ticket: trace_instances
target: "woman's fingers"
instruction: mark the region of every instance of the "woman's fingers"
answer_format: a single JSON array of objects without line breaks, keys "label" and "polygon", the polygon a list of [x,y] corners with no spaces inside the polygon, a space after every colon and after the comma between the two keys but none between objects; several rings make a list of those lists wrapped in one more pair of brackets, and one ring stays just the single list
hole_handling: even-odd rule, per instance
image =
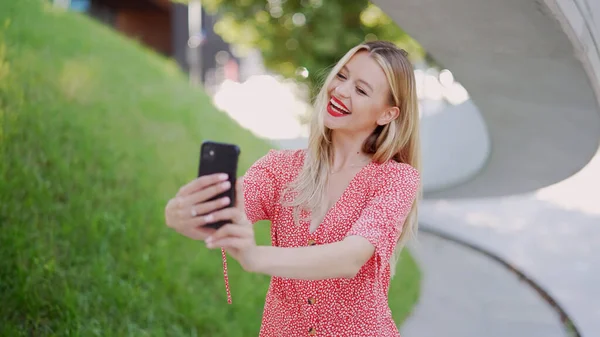
[{"label": "woman's fingers", "polygon": [[212,198],[221,193],[225,192],[231,188],[231,183],[228,181],[224,181],[206,188],[191,195],[187,198],[186,202],[192,205],[203,202]]},{"label": "woman's fingers", "polygon": [[236,224],[228,224],[223,226],[217,230],[210,237],[207,241],[207,243],[213,243],[221,240],[225,238],[235,237],[240,238],[252,238],[254,233],[253,232],[253,228],[251,227],[240,226]]},{"label": "woman's fingers", "polygon": [[177,198],[173,198],[168,201],[165,208],[165,219],[167,226],[171,228],[175,228],[179,226],[182,218],[181,214],[182,212],[181,200]]},{"label": "woman's fingers", "polygon": [[227,174],[222,173],[213,174],[202,176],[195,179],[185,185],[181,187],[176,195],[178,197],[185,197],[192,194],[196,191],[204,189],[209,186],[227,180],[228,177]]},{"label": "woman's fingers", "polygon": [[188,219],[181,220],[180,223],[179,228],[193,228],[204,229],[211,232],[211,234],[215,232],[215,229],[209,228],[203,228],[204,225],[214,222],[215,220],[212,214],[206,215],[200,215],[193,217],[189,216]]},{"label": "woman's fingers", "polygon": [[195,240],[204,240],[214,234],[216,230],[212,228],[202,227],[206,224],[211,222],[210,217],[197,216],[199,217],[190,218],[186,220],[180,221],[177,226],[173,226],[173,229],[179,233]]},{"label": "woman's fingers", "polygon": [[188,208],[195,204],[202,203],[218,195],[219,194],[228,190],[231,188],[231,184],[228,180],[217,184],[214,184],[197,191],[192,194],[182,197],[181,202],[182,208]]},{"label": "woman's fingers", "polygon": [[[213,246],[216,243],[224,246],[242,244],[236,241],[222,243],[221,240],[236,238],[248,243],[254,241],[254,233],[253,228],[246,217],[244,208],[243,179],[238,179],[236,186],[236,199],[235,207],[228,207],[231,203],[228,197],[210,200],[214,197],[232,188],[231,183],[227,180],[227,175],[221,174],[214,174],[198,178],[182,187],[174,198],[167,203],[165,213],[167,225],[182,234],[196,240],[204,240],[211,237]],[[231,223],[217,230],[203,227],[207,224],[218,221],[226,221]]]},{"label": "woman's fingers", "polygon": [[179,228],[175,228],[175,230],[181,234],[194,240],[204,241],[207,237],[211,237],[209,236],[214,233],[214,229],[198,227],[199,226],[183,226]]},{"label": "woman's fingers", "polygon": [[214,211],[222,208],[229,205],[230,201],[228,197],[224,197],[215,200],[195,205],[179,210],[179,214],[182,218],[187,217],[192,217],[206,215]]},{"label": "woman's fingers", "polygon": [[242,213],[238,208],[232,207],[227,207],[214,212],[212,214],[214,221],[230,221],[235,224],[240,226],[246,225],[245,220],[244,222],[245,217],[245,213]]},{"label": "woman's fingers", "polygon": [[207,224],[215,221],[215,217],[210,213],[216,210],[225,207],[230,204],[229,198],[221,198],[206,202],[215,196],[231,188],[230,182],[226,180],[227,174],[213,174],[200,177],[181,187],[176,196],[168,202],[165,208],[165,218],[167,226],[186,236],[195,240],[204,240],[216,231],[215,229],[201,227]]},{"label": "woman's fingers", "polygon": [[218,241],[211,241],[206,243],[207,248],[216,248],[218,247],[226,249],[243,249],[246,244],[247,244],[247,240],[243,238],[228,237],[230,238],[225,238]]}]

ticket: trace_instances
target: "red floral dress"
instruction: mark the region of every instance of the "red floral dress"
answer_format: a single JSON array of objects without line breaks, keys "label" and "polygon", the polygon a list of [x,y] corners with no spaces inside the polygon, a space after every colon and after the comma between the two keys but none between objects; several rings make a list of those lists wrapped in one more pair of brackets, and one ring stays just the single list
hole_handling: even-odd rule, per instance
[{"label": "red floral dress", "polygon": [[[295,178],[302,167],[305,155],[305,150],[271,150],[248,170],[244,178],[246,212],[250,221],[271,220],[271,245],[281,247],[296,247],[334,243],[353,235],[363,236],[375,246],[375,253],[355,277],[318,280],[307,280],[272,277],[266,297],[260,333],[260,337],[331,336],[341,337],[352,336],[400,336],[392,317],[387,297],[390,280],[390,268],[388,263],[400,234],[403,223],[410,209],[420,183],[420,174],[411,165],[390,161],[381,164],[372,162],[360,170],[314,232],[310,233],[309,222],[304,222],[298,227],[293,222],[291,209],[281,205],[279,199],[284,186]],[[224,271],[229,303],[231,302],[226,271],[225,253],[223,252]]]}]

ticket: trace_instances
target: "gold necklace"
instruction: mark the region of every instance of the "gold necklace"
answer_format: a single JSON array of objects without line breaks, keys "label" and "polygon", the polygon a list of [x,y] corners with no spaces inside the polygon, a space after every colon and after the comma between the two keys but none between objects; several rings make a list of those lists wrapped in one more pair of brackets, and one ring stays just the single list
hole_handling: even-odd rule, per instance
[{"label": "gold necklace", "polygon": [[359,166],[361,164],[365,164],[363,163],[367,162],[371,160],[371,158],[368,158],[368,160],[364,160],[358,163],[347,166],[337,170],[338,171],[332,170],[330,170],[329,174],[335,174],[341,172],[346,169],[353,167]]}]

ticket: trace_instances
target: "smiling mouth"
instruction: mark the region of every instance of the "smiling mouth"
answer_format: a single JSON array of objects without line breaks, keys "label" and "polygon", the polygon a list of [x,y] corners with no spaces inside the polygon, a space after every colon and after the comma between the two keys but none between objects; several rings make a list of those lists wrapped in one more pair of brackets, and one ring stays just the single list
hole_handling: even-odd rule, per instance
[{"label": "smiling mouth", "polygon": [[329,103],[329,106],[336,112],[341,114],[348,115],[352,113],[344,106],[342,102],[340,102],[334,97],[332,97]]}]

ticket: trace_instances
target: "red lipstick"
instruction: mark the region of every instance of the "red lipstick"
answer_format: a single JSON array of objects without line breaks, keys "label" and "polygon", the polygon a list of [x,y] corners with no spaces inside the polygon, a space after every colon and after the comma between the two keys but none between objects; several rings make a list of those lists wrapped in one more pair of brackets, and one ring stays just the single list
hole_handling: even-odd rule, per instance
[{"label": "red lipstick", "polygon": [[345,106],[346,105],[334,96],[332,96],[332,100],[334,101],[343,108],[347,111],[351,111]]},{"label": "red lipstick", "polygon": [[327,111],[331,116],[336,117],[342,117],[347,115],[342,113],[341,113],[337,111],[333,108],[331,103],[330,102],[327,106]]}]

